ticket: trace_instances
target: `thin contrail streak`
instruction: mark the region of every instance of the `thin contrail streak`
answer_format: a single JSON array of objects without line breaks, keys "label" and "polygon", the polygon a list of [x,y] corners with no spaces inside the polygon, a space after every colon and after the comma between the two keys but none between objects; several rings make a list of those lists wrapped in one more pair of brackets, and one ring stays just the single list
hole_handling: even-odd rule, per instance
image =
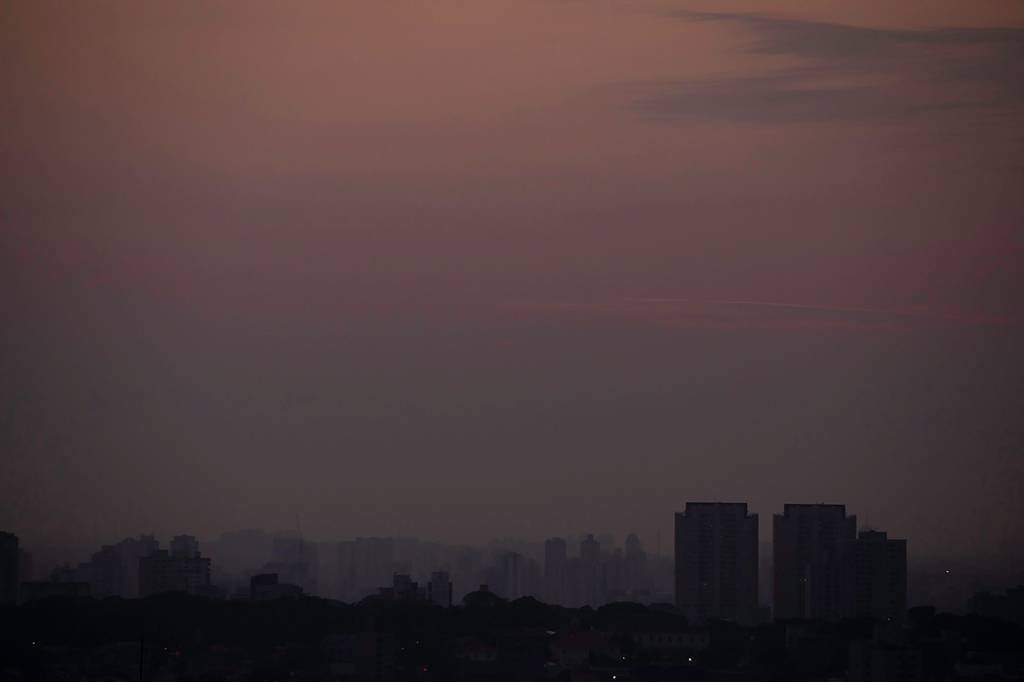
[{"label": "thin contrail streak", "polygon": [[747,306],[781,308],[830,312],[838,312],[917,317],[946,317],[940,314],[876,308],[829,306],[788,302],[768,301],[707,299],[706,300],[677,298],[631,298],[622,300],[626,302],[651,303],[684,303]]},{"label": "thin contrail streak", "polygon": [[602,301],[574,301],[540,302],[521,301],[509,302],[514,306],[521,306],[552,310],[559,309],[567,310],[621,312],[630,305],[671,304],[684,304],[696,306],[717,306],[743,308],[762,308],[814,312],[940,321],[970,325],[1020,325],[1022,320],[997,316],[967,316],[951,312],[920,310],[908,310],[847,306],[834,306],[782,301],[762,301],[743,299],[708,299],[669,297],[621,297]]}]

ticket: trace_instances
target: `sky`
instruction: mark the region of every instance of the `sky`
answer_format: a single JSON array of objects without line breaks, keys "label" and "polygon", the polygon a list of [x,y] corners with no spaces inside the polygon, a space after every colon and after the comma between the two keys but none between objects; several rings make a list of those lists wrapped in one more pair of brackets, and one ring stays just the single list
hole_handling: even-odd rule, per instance
[{"label": "sky", "polygon": [[844,502],[861,523],[908,539],[911,558],[972,556],[1001,566],[1024,563],[1024,9],[1018,0],[863,2],[624,0],[167,1],[6,2],[0,16],[0,525],[31,543],[99,543],[142,532],[212,536],[230,528],[294,526],[321,540],[387,533],[466,543],[604,530],[669,545],[673,514],[689,500],[747,501],[760,516],[763,539],[784,502]]}]

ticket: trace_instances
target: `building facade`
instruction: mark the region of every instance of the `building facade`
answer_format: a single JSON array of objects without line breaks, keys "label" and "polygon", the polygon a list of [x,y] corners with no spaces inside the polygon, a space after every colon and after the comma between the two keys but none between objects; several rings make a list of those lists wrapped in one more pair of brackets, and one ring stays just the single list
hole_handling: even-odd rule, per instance
[{"label": "building facade", "polygon": [[675,566],[676,604],[691,622],[702,622],[712,618],[752,625],[757,615],[758,603],[758,515],[749,513],[745,503],[691,503],[686,504],[685,511],[675,515]]},{"label": "building facade", "polygon": [[142,595],[139,582],[141,560],[159,550],[159,543],[153,535],[141,535],[138,539],[127,538],[116,544],[102,546],[100,550],[92,555],[91,561],[86,571],[93,596],[99,598],[114,596],[125,598],[137,598]]},{"label": "building facade", "polygon": [[171,543],[172,551],[158,550],[138,561],[138,581],[140,593],[142,597],[168,592],[178,592],[195,595],[208,593],[210,588],[211,559],[200,556],[197,543],[192,536],[176,536]]},{"label": "building facade", "polygon": [[453,586],[449,574],[445,571],[433,571],[428,586],[428,600],[434,604],[446,608],[452,606]]},{"label": "building facade", "polygon": [[878,531],[861,531],[855,544],[854,559],[855,589],[855,616],[902,623],[907,612],[907,551],[906,540],[888,538],[887,533]]},{"label": "building facade", "polygon": [[19,573],[19,538],[12,533],[0,532],[0,605],[15,604],[18,597]]},{"label": "building facade", "polygon": [[567,542],[561,538],[553,537],[545,541],[544,584],[544,599],[548,604],[564,605],[566,601]]},{"label": "building facade", "polygon": [[799,619],[837,620],[853,614],[855,601],[853,567],[853,555],[856,538],[856,515],[846,515],[845,505],[831,504],[785,504],[783,514],[774,515],[773,532],[774,595],[774,615],[776,620]]},{"label": "building facade", "polygon": [[396,568],[395,547],[394,539],[387,537],[359,537],[353,540],[338,543],[337,548],[338,582],[338,595],[343,601],[356,602],[366,597],[377,593],[380,587],[390,584]]}]

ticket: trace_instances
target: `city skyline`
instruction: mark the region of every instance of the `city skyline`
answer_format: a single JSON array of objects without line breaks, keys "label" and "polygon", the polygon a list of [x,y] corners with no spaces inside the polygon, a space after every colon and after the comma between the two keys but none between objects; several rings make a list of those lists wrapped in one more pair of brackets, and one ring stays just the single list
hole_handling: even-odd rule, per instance
[{"label": "city skyline", "polygon": [[910,682],[1024,678],[1024,35],[1024,0],[11,0],[0,8],[0,680],[436,682],[637,682],[691,680]]},{"label": "city skyline", "polygon": [[609,533],[581,533],[536,540],[494,539],[485,546],[453,545],[412,537],[363,536],[325,541],[304,537],[301,531],[236,530],[201,544],[191,535],[175,535],[166,551],[153,534],[104,545],[76,568],[73,550],[39,563],[22,549],[19,562],[27,566],[30,577],[48,584],[87,581],[94,596],[144,596],[154,590],[140,586],[154,580],[143,576],[140,562],[147,557],[171,558],[168,581],[186,580],[221,593],[254,593],[256,574],[272,575],[271,593],[282,589],[354,603],[384,591],[417,594],[430,602],[429,585],[442,573],[453,604],[480,585],[490,585],[495,594],[510,600],[526,595],[552,604],[575,607],[625,601],[672,603],[691,623],[721,618],[749,626],[772,617],[783,620],[804,618],[831,620],[864,616],[900,622],[908,604],[938,603],[942,608],[960,610],[980,586],[1007,590],[1024,575],[1012,566],[993,572],[976,565],[961,574],[962,565],[929,563],[908,555],[908,542],[876,527],[858,526],[855,514],[847,516],[845,504],[785,504],[783,513],[774,515],[772,543],[758,542],[758,514],[750,512],[746,503],[690,502],[675,517],[676,530],[670,555],[660,554],[632,532],[620,542]]},{"label": "city skyline", "polygon": [[[279,556],[278,543],[307,543],[315,552],[317,547],[352,547],[355,541],[370,541],[409,542],[457,548],[461,547],[489,551],[505,548],[529,548],[536,557],[544,556],[546,543],[552,540],[564,541],[566,557],[580,557],[580,545],[589,537],[598,539],[603,548],[628,549],[631,540],[639,543],[647,554],[667,560],[673,559],[676,551],[674,547],[679,530],[677,522],[673,531],[665,534],[655,531],[645,533],[640,529],[630,529],[623,533],[613,532],[593,524],[565,532],[538,531],[524,536],[495,535],[476,541],[446,541],[437,537],[403,534],[357,532],[349,535],[313,535],[302,530],[301,519],[295,518],[291,526],[260,528],[254,525],[222,530],[208,534],[196,534],[204,544],[218,543],[226,539],[254,535],[271,542],[274,547],[269,556]],[[907,558],[914,566],[934,568],[940,566],[959,570],[968,569],[974,573],[1008,577],[1016,575],[1021,570],[1014,564],[991,566],[987,556],[961,557],[950,554],[935,556],[916,552],[912,541]],[[44,552],[45,557],[51,558],[53,567],[70,557],[81,556],[95,546],[104,545],[116,537],[172,537],[180,534],[180,527],[169,530],[142,528],[120,535],[107,536],[92,542],[86,541],[66,544],[39,542],[24,534],[18,535]],[[907,535],[891,525],[863,520],[859,524],[855,514],[851,519],[850,533],[880,532],[902,537]],[[757,553],[762,556],[771,556],[777,530],[770,524],[754,524],[757,531]],[[690,501],[681,506],[743,505],[757,519],[757,510],[749,503]],[[787,503],[781,507],[811,508],[816,507],[845,508],[852,505],[816,503]],[[673,527],[673,516],[678,516],[682,511],[669,515],[668,526]],[[761,585],[761,596],[772,590]],[[782,516],[771,510],[766,510],[771,515]]]}]

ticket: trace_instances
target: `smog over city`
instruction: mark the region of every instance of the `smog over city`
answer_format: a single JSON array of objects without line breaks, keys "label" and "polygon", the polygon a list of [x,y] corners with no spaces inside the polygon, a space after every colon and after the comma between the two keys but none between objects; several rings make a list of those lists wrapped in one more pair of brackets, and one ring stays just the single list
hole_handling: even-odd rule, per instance
[{"label": "smog over city", "polygon": [[[1024,5],[1018,1],[564,0],[29,1],[0,6],[0,622],[0,680],[69,679],[907,680],[1024,679],[1024,68]],[[939,632],[959,632],[960,649],[938,647]]]}]

